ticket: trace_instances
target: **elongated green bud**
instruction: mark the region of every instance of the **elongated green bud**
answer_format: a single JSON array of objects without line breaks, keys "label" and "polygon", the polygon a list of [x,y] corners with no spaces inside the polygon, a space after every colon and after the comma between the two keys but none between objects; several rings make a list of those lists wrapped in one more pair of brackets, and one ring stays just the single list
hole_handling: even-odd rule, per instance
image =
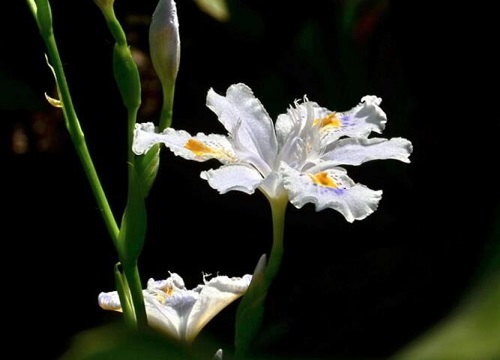
[{"label": "elongated green bud", "polygon": [[113,61],[114,73],[122,98],[123,102],[128,109],[138,109],[141,103],[141,86],[139,72],[136,64],[128,47],[117,43],[114,48]]},{"label": "elongated green bud", "polygon": [[160,122],[160,131],[171,125],[171,115],[173,103],[173,96],[175,87],[175,83],[179,67],[180,59],[180,46],[179,27],[176,4],[174,0],[159,0],[156,8],[153,14],[149,32],[149,37],[150,53],[153,65],[162,85],[163,97],[163,105]]}]

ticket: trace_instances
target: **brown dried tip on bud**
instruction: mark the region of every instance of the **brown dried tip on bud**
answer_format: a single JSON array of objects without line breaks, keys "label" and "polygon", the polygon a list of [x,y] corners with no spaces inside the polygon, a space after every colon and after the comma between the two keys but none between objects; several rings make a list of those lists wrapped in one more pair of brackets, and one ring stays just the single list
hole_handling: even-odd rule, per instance
[{"label": "brown dried tip on bud", "polygon": [[54,107],[58,108],[62,108],[62,104],[60,100],[51,97],[46,93],[45,92],[45,97],[49,104]]}]

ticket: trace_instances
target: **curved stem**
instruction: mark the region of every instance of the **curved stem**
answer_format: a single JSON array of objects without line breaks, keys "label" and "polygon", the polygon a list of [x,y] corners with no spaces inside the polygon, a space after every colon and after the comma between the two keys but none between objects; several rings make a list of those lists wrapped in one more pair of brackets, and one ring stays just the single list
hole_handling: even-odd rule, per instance
[{"label": "curved stem", "polygon": [[81,162],[102,216],[109,233],[115,245],[117,245],[119,229],[99,179],[89,151],[86,144],[84,134],[81,128],[72,100],[54,35],[52,34],[44,38],[49,57],[50,63],[53,69],[57,84],[60,99],[68,131],[70,135],[75,148]]}]

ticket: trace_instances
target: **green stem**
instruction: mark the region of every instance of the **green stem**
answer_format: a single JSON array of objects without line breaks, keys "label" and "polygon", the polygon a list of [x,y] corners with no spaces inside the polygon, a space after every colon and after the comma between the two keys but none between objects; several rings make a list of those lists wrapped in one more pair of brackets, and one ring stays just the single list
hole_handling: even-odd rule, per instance
[{"label": "green stem", "polygon": [[49,57],[50,63],[54,71],[63,112],[68,130],[87,177],[108,231],[115,245],[118,245],[117,241],[118,239],[119,229],[101,184],[85,141],[85,137],[76,114],[67,82],[54,35],[51,34],[44,38]]},{"label": "green stem", "polygon": [[129,290],[131,295],[137,328],[141,330],[146,328],[148,324],[147,321],[147,317],[146,313],[142,287],[138,268],[137,261],[133,261],[133,262],[122,264],[123,270]]},{"label": "green stem", "polygon": [[160,116],[159,129],[161,131],[171,126],[172,122],[173,107],[175,87],[173,86],[163,86],[163,103],[161,112]]},{"label": "green stem", "polygon": [[120,263],[117,263],[114,268],[115,282],[118,294],[119,294],[120,302],[126,323],[131,327],[136,326],[136,320],[135,313],[132,302],[131,295],[127,281],[127,280],[122,272]]},{"label": "green stem", "polygon": [[269,289],[279,270],[284,252],[283,247],[285,216],[288,200],[287,196],[283,196],[278,198],[267,197],[271,206],[273,229],[273,242],[269,259],[263,271],[261,262],[265,257],[261,258],[254,272],[253,278],[247,291],[241,300],[237,310],[235,328],[236,326],[235,341],[235,359],[245,359],[260,330],[264,315],[265,302]]},{"label": "green stem", "polygon": [[273,242],[270,256],[264,275],[264,280],[266,284],[266,287],[269,287],[277,274],[279,270],[284,250],[283,247],[284,230],[286,209],[288,204],[288,199],[286,196],[270,201],[272,214],[273,232]]},{"label": "green stem", "polygon": [[[67,128],[95,197],[107,228],[123,265],[123,274],[115,267],[115,278],[123,306],[124,311],[127,322],[140,328],[147,326],[147,320],[141,283],[136,258],[132,260],[126,259],[123,246],[120,242],[120,231],[108,202],[86,144],[84,135],[82,130],[74,107],[57,46],[53,31],[50,7],[47,0],[40,0],[39,4],[31,0],[26,0],[38,24],[41,35],[45,43],[49,58],[50,65],[56,78],[57,88]],[[127,46],[125,35],[115,16],[112,7],[110,11],[103,12],[107,16],[108,24],[119,46]],[[128,159],[130,163],[134,164],[134,155],[132,151],[133,132],[138,110],[138,106],[128,109]],[[133,175],[129,169],[129,184]]]},{"label": "green stem", "polygon": [[[130,296],[131,310],[135,319],[135,325],[140,329],[144,329],[147,325],[147,318],[145,308],[141,281],[137,264],[139,253],[135,249],[138,242],[142,243],[143,239],[137,237],[142,235],[137,229],[129,216],[140,217],[145,209],[135,207],[137,203],[137,192],[139,191],[135,172],[135,156],[132,150],[134,128],[136,123],[138,111],[140,106],[140,83],[138,70],[131,56],[125,33],[115,14],[112,3],[107,3],[100,7],[109,29],[115,40],[114,67],[116,81],[122,95],[122,99],[127,110],[127,148],[128,174],[128,201],[124,216],[127,220],[122,220],[122,232],[118,251],[123,270],[123,279]],[[133,213],[139,210],[139,214]]]},{"label": "green stem", "polygon": [[[123,263],[124,274],[130,290],[137,326],[139,329],[143,329],[147,327],[147,318],[144,301],[142,286],[137,262],[137,258],[133,259],[132,258],[130,263]],[[133,134],[137,116],[138,108],[128,110],[128,155],[128,161],[134,165],[135,160],[135,155],[132,150]],[[131,182],[133,175],[134,167],[129,167],[128,176],[128,181]],[[125,243],[129,243],[131,239],[125,239]]]},{"label": "green stem", "polygon": [[[128,118],[127,123],[128,128],[127,131],[127,158],[129,163],[134,164],[135,164],[135,155],[132,149],[134,133],[134,130],[136,122],[138,112],[138,108],[133,108],[135,109],[128,109],[127,114]],[[129,182],[131,176],[130,171],[134,170],[129,168]]]},{"label": "green stem", "polygon": [[126,35],[117,18],[116,17],[113,6],[106,8],[106,11],[102,11],[109,29],[118,45],[123,46],[129,47],[128,46]]}]

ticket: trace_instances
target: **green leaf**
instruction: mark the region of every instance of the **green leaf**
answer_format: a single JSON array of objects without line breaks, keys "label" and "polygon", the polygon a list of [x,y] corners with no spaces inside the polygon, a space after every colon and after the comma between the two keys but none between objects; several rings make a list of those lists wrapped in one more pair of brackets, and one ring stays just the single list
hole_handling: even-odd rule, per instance
[{"label": "green leaf", "polygon": [[70,347],[58,360],[135,360],[139,359],[156,360],[179,359],[179,360],[196,359],[210,359],[213,354],[210,350],[205,349],[196,351],[187,348],[181,344],[165,337],[156,332],[149,330],[138,331],[120,324],[114,324],[85,331],[78,334],[73,340]]},{"label": "green leaf", "polygon": [[121,264],[117,263],[114,267],[115,283],[117,291],[119,295],[120,302],[124,316],[126,321],[133,325],[135,322],[134,310],[130,293],[126,278],[121,270]]},{"label": "green leaf", "polygon": [[160,156],[159,158],[160,150],[160,145],[156,144],[145,154],[141,156],[137,156],[135,159],[135,166],[138,178],[139,183],[145,198],[147,197],[152,186],[156,178],[158,172],[159,166]]},{"label": "green leaf", "polygon": [[393,357],[392,360],[467,360],[474,359],[481,360],[500,359],[500,271],[496,276],[492,276],[489,280],[483,283],[481,287],[476,289],[473,294],[446,319]]},{"label": "green leaf", "polygon": [[267,295],[269,284],[265,281],[264,274],[266,266],[266,255],[262,255],[258,262],[253,275],[252,280],[245,294],[242,298],[238,307],[236,317],[235,343],[236,353],[237,357],[244,357],[250,348],[260,329],[262,323],[264,312],[265,300]]},{"label": "green leaf", "polygon": [[141,253],[146,233],[147,223],[147,217],[144,194],[134,166],[129,163],[129,178],[128,201],[122,219],[118,241],[120,248],[120,260],[125,263],[135,262]]}]

